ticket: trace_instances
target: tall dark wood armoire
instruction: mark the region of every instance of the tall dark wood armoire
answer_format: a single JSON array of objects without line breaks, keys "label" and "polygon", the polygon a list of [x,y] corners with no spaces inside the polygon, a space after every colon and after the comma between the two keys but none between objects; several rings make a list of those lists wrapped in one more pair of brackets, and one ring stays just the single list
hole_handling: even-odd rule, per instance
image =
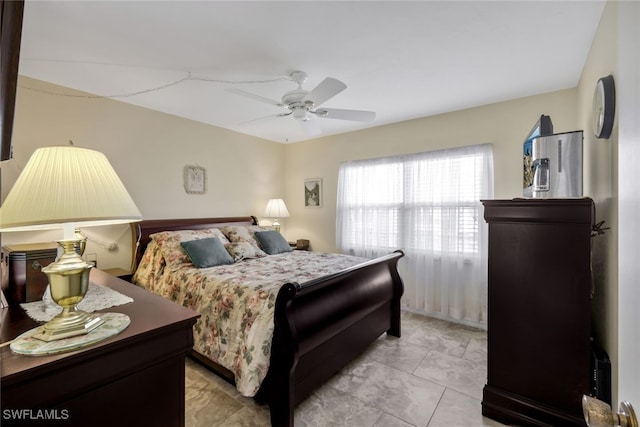
[{"label": "tall dark wood armoire", "polygon": [[590,256],[591,234],[595,218],[595,208],[592,199],[523,199],[483,201],[485,219],[489,224],[488,347],[488,379],[483,391],[482,414],[506,424],[541,426],[585,426],[581,405],[582,396],[590,392],[591,270]]}]

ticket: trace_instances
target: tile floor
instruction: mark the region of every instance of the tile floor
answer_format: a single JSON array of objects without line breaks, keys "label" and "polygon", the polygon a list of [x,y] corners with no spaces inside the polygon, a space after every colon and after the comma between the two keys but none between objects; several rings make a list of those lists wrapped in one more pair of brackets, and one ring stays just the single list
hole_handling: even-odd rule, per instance
[{"label": "tile floor", "polygon": [[[399,339],[383,335],[363,354],[299,405],[295,412],[295,427],[317,426],[382,427],[440,427],[500,426],[503,425],[481,415],[482,388],[486,381],[486,332],[463,326],[404,312],[403,317],[403,337]],[[189,358],[186,364],[186,427],[243,426],[270,426],[268,406],[259,405],[252,399],[241,396],[234,387]]]}]

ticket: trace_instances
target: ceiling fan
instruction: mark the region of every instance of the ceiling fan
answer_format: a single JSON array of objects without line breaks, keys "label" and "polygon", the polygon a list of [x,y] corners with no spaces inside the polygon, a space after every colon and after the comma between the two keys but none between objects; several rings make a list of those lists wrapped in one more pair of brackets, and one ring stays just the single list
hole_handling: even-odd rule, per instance
[{"label": "ceiling fan", "polygon": [[371,111],[353,110],[326,108],[317,108],[322,104],[348,87],[343,82],[330,77],[326,78],[311,91],[304,90],[301,85],[307,81],[307,73],[300,71],[295,71],[290,74],[290,80],[298,84],[297,88],[284,94],[280,102],[235,88],[226,89],[230,92],[283,108],[287,112],[242,122],[244,124],[261,120],[292,115],[302,126],[307,135],[314,136],[321,133],[319,128],[313,117],[368,122],[375,120],[376,113]]}]

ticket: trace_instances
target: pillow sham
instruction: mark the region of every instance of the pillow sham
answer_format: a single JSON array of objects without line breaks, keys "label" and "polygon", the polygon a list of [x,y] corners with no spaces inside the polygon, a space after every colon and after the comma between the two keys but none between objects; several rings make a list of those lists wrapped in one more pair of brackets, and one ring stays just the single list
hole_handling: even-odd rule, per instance
[{"label": "pillow sham", "polygon": [[167,265],[172,266],[185,263],[191,263],[189,257],[180,244],[183,241],[187,241],[199,239],[217,237],[224,244],[229,242],[221,231],[217,227],[212,229],[188,230],[164,231],[152,234],[150,237],[158,244]]},{"label": "pillow sham", "polygon": [[235,262],[245,259],[264,257],[268,255],[258,247],[257,244],[253,244],[247,241],[242,241],[238,242],[232,242],[225,245],[226,249]]},{"label": "pillow sham", "polygon": [[156,281],[162,274],[165,264],[164,258],[157,243],[153,239],[148,245],[132,277],[132,283],[153,291],[155,290]]},{"label": "pillow sham", "polygon": [[230,242],[237,242],[246,241],[257,246],[258,246],[258,242],[255,237],[255,232],[262,231],[273,230],[269,227],[257,226],[225,226],[220,229]]},{"label": "pillow sham", "polygon": [[292,248],[282,235],[278,231],[272,230],[266,231],[256,231],[255,236],[259,242],[261,247],[267,254],[272,255],[288,252],[292,252]]},{"label": "pillow sham", "polygon": [[206,268],[221,265],[233,264],[234,260],[227,251],[219,238],[215,237],[211,238],[206,238],[188,241],[184,241],[180,243],[186,252],[192,263],[198,268]]}]

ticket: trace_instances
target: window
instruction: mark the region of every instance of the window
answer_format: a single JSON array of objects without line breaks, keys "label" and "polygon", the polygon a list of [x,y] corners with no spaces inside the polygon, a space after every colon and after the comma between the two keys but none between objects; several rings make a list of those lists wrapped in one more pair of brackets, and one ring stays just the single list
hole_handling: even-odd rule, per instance
[{"label": "window", "polygon": [[[480,264],[484,251],[486,257],[486,225],[483,219],[483,210],[480,200],[493,197],[493,178],[491,145],[474,146],[379,159],[345,162],[340,167],[337,210],[337,242],[341,251],[370,258],[382,255],[398,248],[405,250],[409,270],[414,272],[420,269],[410,263],[424,265],[426,259],[430,263],[443,260]],[[418,275],[415,281],[424,281]]]}]

